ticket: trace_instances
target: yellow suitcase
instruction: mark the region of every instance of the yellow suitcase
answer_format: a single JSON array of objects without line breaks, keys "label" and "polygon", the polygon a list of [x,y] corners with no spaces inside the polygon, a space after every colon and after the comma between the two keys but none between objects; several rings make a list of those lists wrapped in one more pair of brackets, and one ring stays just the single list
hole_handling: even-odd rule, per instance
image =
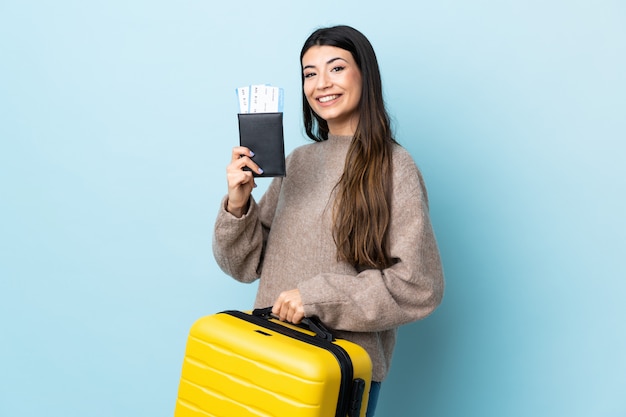
[{"label": "yellow suitcase", "polygon": [[200,318],[194,324],[189,332],[175,409],[175,417],[365,417],[372,370],[371,361],[366,351],[358,345],[343,339],[336,339],[316,319],[304,319],[305,325],[296,326],[271,318],[271,308],[251,312],[227,311]]}]

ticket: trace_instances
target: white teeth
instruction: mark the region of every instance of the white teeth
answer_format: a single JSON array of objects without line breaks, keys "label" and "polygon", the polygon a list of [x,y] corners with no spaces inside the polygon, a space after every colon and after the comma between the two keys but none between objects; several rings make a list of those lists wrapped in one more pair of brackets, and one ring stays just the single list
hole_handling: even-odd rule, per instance
[{"label": "white teeth", "polygon": [[332,96],[327,96],[319,98],[319,101],[323,103],[336,99],[339,96],[337,95],[330,95]]}]

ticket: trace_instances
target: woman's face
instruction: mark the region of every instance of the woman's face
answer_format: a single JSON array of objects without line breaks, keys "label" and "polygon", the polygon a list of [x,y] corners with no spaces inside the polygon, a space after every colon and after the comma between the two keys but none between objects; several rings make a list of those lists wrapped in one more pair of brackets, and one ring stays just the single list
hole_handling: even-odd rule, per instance
[{"label": "woman's face", "polygon": [[304,78],[303,91],[311,109],[328,123],[329,133],[337,135],[351,135],[355,133],[359,117],[358,108],[361,96],[362,84],[361,73],[350,52],[334,46],[313,46],[306,51],[302,59],[302,65]]}]

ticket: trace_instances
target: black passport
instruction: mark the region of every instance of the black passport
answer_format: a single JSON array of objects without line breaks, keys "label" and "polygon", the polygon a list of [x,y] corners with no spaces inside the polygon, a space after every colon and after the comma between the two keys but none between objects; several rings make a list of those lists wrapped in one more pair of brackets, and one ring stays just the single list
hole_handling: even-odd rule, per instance
[{"label": "black passport", "polygon": [[281,177],[286,175],[285,160],[283,126],[283,112],[278,112],[274,113],[238,113],[240,141],[240,145],[249,148],[254,154],[253,161],[263,170],[263,174],[252,173],[256,177]]}]

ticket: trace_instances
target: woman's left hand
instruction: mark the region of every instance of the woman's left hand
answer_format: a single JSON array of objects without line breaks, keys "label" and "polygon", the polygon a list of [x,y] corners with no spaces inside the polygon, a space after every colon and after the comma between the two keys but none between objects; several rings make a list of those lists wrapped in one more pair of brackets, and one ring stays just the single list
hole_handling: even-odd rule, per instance
[{"label": "woman's left hand", "polygon": [[293,290],[285,291],[281,293],[275,302],[272,309],[272,313],[279,317],[280,321],[287,321],[296,324],[300,323],[304,316],[304,309],[298,288]]}]

